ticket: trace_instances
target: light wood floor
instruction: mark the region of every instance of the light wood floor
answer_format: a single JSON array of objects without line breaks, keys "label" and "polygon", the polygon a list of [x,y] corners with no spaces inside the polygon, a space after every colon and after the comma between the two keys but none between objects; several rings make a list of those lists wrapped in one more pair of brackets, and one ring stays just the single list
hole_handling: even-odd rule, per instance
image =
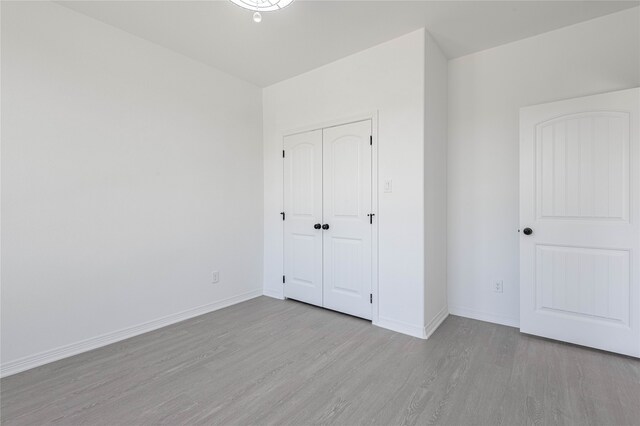
[{"label": "light wood floor", "polygon": [[365,321],[291,301],[282,301],[261,297],[228,308],[1,380],[1,420],[4,425],[31,425],[54,424],[68,425],[201,424],[381,424],[509,425],[532,424],[623,425],[640,424],[640,364],[638,360],[522,335],[516,329],[452,316],[426,341],[378,328]]}]

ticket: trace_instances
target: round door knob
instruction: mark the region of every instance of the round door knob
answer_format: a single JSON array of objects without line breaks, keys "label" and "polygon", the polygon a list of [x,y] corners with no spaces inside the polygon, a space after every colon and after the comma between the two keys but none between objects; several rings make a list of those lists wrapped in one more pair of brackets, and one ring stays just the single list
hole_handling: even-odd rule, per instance
[{"label": "round door knob", "polygon": [[316,223],[315,225],[314,223],[314,229],[321,229],[321,225],[320,223]]},{"label": "round door knob", "polygon": [[327,224],[323,224],[322,227],[323,230],[327,230],[329,229],[329,225]]},{"label": "round door knob", "polygon": [[527,227],[526,229],[525,227],[523,231],[524,235],[530,235],[534,232],[533,231],[532,229]]}]

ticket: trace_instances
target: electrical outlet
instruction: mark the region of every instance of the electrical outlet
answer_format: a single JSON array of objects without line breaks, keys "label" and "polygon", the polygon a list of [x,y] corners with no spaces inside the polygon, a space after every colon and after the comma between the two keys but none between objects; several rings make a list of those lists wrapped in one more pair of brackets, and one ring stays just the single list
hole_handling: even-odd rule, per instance
[{"label": "electrical outlet", "polygon": [[219,281],[219,272],[217,271],[213,271],[212,274],[212,283],[218,283]]},{"label": "electrical outlet", "polygon": [[498,280],[493,282],[493,291],[497,293],[503,293],[503,282],[502,280]]}]

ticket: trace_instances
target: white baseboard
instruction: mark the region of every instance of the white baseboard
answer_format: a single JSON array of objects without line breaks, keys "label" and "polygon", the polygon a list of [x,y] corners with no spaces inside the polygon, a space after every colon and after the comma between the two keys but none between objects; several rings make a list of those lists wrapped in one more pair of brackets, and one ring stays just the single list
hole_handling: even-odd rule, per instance
[{"label": "white baseboard", "polygon": [[270,289],[264,289],[263,291],[263,295],[268,297],[284,300],[284,298],[282,294],[282,292],[275,291]]},{"label": "white baseboard", "polygon": [[464,307],[449,305],[449,312],[451,315],[455,315],[473,319],[507,326],[519,328],[519,319],[516,319],[474,309]]},{"label": "white baseboard", "polygon": [[447,306],[444,306],[429,323],[423,327],[401,321],[380,316],[377,321],[373,323],[374,325],[397,332],[422,339],[428,339],[431,335],[441,324],[448,316],[449,312]]},{"label": "white baseboard", "polygon": [[112,332],[60,347],[24,357],[16,360],[0,364],[0,377],[5,377],[11,375],[62,359],[98,348],[145,333],[230,306],[263,295],[262,289],[249,292],[173,314],[141,324]]},{"label": "white baseboard", "polygon": [[423,334],[425,339],[428,339],[433,333],[442,323],[449,315],[449,311],[447,306],[444,306],[424,328]]},{"label": "white baseboard", "polygon": [[419,338],[425,339],[424,334],[424,327],[416,325],[397,320],[379,316],[378,320],[373,324],[380,327],[393,331]]}]

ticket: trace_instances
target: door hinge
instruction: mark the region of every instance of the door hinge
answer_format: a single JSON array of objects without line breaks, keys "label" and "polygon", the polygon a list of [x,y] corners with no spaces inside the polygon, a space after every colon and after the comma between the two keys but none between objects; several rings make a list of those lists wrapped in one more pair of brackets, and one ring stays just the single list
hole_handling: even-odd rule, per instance
[{"label": "door hinge", "polygon": [[370,135],[370,145],[372,145],[372,135]]},{"label": "door hinge", "polygon": [[285,212],[280,212],[280,214],[282,215],[282,219],[284,222],[285,218]]},{"label": "door hinge", "polygon": [[370,220],[370,224],[372,224],[373,218],[374,215],[375,217],[375,214],[371,213],[369,214],[368,215]]},{"label": "door hinge", "polygon": [[283,275],[282,280],[283,284],[286,282],[285,275]]},{"label": "door hinge", "polygon": [[285,158],[285,150],[283,150],[282,153],[282,158]]},{"label": "door hinge", "polygon": [[372,294],[370,294],[370,302],[372,305],[373,297],[372,299]]}]

